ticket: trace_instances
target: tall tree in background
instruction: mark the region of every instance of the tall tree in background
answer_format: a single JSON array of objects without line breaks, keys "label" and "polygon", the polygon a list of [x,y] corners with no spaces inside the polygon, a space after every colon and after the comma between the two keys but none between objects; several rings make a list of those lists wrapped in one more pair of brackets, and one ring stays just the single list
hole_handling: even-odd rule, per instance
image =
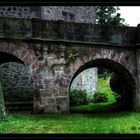
[{"label": "tall tree in background", "polygon": [[119,17],[121,16],[121,14],[116,12],[121,9],[119,7],[109,6],[97,6],[96,9],[96,18],[97,16],[96,20],[98,24],[103,24],[118,25],[127,25],[123,23],[125,22],[123,21],[125,21],[124,18]]}]

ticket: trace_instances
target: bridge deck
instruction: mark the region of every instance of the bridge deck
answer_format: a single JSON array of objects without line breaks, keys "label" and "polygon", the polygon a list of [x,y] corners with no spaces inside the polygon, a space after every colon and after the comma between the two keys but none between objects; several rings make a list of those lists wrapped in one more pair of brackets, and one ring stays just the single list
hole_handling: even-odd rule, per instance
[{"label": "bridge deck", "polygon": [[91,24],[83,23],[76,23],[60,21],[53,21],[34,19],[23,19],[4,17],[0,17],[0,38],[4,39],[7,38],[13,39],[11,38],[27,40],[48,41],[69,42],[76,43],[102,45],[107,45],[128,46],[134,47],[138,42],[137,39],[137,27],[118,26],[108,25]]}]

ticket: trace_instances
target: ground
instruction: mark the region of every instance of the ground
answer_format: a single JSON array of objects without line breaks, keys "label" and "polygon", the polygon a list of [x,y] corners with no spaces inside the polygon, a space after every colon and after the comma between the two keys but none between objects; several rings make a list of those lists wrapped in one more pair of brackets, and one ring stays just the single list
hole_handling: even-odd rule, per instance
[{"label": "ground", "polygon": [[27,113],[12,113],[12,118],[8,120],[2,121],[0,123],[0,133],[3,134],[11,133],[14,134],[43,134],[55,134],[59,133],[64,134],[78,134],[76,133],[85,134],[135,134],[139,134],[140,132],[140,113],[132,112],[104,112],[89,114],[90,113],[79,114],[57,115],[48,114],[46,115],[42,114],[38,115],[25,112]]}]

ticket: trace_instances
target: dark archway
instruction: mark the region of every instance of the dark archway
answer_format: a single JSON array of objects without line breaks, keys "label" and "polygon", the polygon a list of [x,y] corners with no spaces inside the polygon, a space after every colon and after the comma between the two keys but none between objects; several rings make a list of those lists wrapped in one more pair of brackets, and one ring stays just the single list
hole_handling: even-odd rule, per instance
[{"label": "dark archway", "polygon": [[8,62],[17,62],[23,64],[24,64],[24,62],[15,56],[7,53],[0,52],[0,64],[2,64]]},{"label": "dark archway", "polygon": [[[119,84],[120,88],[121,89],[119,90],[124,92],[118,93],[118,90],[115,90],[118,94],[123,94],[123,98],[121,103],[122,103],[120,107],[119,105],[119,109],[129,110],[133,109],[134,101],[134,97],[136,90],[136,82],[132,74],[121,64],[112,60],[108,59],[98,59],[87,62],[83,65],[76,71],[71,80],[69,88],[69,92],[70,92],[70,88],[73,81],[78,74],[85,70],[89,68],[98,67],[105,68],[109,70],[114,73],[117,78],[117,79],[114,83],[118,86]],[[115,89],[112,85],[111,88]],[[120,81],[120,85],[119,83]]]},{"label": "dark archway", "polygon": [[6,107],[9,110],[21,110],[19,111],[26,110],[33,110],[33,97],[32,86],[30,69],[24,64],[24,62],[15,56],[7,53],[0,52],[0,78],[2,85],[4,93],[4,96]]}]

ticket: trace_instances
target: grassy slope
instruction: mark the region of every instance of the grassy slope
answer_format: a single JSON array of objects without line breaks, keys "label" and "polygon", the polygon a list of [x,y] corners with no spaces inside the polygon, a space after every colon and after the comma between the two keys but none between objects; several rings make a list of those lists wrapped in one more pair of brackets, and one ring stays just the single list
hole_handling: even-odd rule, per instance
[{"label": "grassy slope", "polygon": [[113,93],[110,87],[109,83],[110,77],[106,78],[108,79],[100,78],[98,80],[98,86],[99,84],[98,89],[98,91],[101,93],[106,93],[108,96],[108,102],[98,103],[90,103],[86,105],[79,105],[71,107],[71,111],[76,112],[76,111],[80,112],[78,111],[82,112],[89,111],[93,111],[107,108],[108,106],[112,106],[110,105],[116,102],[116,101],[112,93]]}]

